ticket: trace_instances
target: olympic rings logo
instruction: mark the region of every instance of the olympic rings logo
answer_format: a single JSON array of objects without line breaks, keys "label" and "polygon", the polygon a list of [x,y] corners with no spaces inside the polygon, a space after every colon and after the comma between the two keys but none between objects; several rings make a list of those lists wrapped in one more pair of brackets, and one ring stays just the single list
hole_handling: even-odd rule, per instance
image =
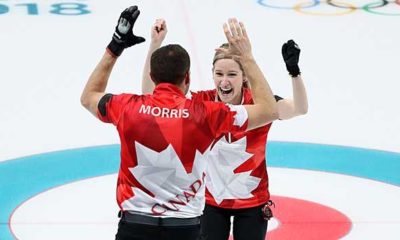
[{"label": "olympic rings logo", "polygon": [[[354,12],[360,10],[373,14],[383,15],[388,16],[400,16],[400,0],[384,0],[361,4],[353,3],[357,0],[346,0],[346,2],[343,0],[319,0],[305,1],[307,0],[293,2],[293,0],[257,0],[259,5],[266,7],[275,9],[286,10],[294,10],[301,13],[310,15],[329,16],[333,16],[349,14]],[[362,0],[357,2],[363,2]]]}]

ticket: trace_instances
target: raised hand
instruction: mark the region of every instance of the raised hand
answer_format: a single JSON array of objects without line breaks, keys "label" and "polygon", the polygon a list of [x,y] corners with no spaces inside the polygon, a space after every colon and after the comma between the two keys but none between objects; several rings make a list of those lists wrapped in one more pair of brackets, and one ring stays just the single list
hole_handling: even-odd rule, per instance
[{"label": "raised hand", "polygon": [[290,40],[283,44],[282,49],[282,55],[286,65],[286,67],[289,73],[292,77],[296,77],[301,74],[298,64],[299,60],[300,52],[301,51],[297,44],[292,40]]},{"label": "raised hand", "polygon": [[165,38],[167,33],[167,28],[166,21],[163,19],[156,19],[156,21],[153,25],[151,29],[151,44],[154,44],[160,46]]},{"label": "raised hand", "polygon": [[251,44],[246,31],[244,24],[240,22],[235,18],[229,18],[228,23],[224,23],[223,28],[224,32],[229,44],[229,49],[219,48],[215,50],[222,52],[228,52],[234,55],[240,59],[245,58],[253,58]]},{"label": "raised hand", "polygon": [[137,36],[133,34],[133,27],[140,13],[137,6],[131,6],[123,11],[120,16],[111,41],[107,47],[108,51],[114,56],[116,57],[120,56],[124,49],[143,42],[146,40],[143,37]]}]

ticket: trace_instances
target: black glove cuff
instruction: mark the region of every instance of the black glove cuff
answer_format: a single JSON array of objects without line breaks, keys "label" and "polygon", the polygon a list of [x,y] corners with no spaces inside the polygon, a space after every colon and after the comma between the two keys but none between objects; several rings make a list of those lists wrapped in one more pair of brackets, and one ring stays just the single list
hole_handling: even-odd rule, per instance
[{"label": "black glove cuff", "polygon": [[287,69],[289,73],[292,77],[297,77],[301,73],[299,68],[298,65],[293,65],[291,66],[287,66]]},{"label": "black glove cuff", "polygon": [[124,48],[123,44],[119,43],[113,38],[109,44],[108,44],[107,48],[110,53],[116,57],[119,57],[122,53],[124,49]]}]

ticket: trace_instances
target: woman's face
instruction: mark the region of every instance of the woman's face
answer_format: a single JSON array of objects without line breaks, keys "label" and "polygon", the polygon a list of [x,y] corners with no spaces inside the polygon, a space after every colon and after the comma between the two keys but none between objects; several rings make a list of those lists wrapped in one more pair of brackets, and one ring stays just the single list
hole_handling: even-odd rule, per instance
[{"label": "woman's face", "polygon": [[219,59],[214,63],[213,74],[214,83],[218,93],[219,98],[223,102],[237,105],[241,103],[242,97],[242,88],[244,79],[242,70],[237,62],[231,59]]}]

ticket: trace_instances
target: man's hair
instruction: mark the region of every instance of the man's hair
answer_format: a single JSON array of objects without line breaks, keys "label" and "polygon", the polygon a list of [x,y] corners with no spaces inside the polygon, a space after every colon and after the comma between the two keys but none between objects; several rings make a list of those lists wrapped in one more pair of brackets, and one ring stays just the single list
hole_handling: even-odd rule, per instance
[{"label": "man's hair", "polygon": [[184,48],[177,44],[169,44],[158,49],[152,54],[150,64],[150,69],[152,78],[155,84],[162,83],[171,83],[176,85],[180,84],[184,80],[185,74],[189,71],[190,67],[190,58],[188,53]]}]

